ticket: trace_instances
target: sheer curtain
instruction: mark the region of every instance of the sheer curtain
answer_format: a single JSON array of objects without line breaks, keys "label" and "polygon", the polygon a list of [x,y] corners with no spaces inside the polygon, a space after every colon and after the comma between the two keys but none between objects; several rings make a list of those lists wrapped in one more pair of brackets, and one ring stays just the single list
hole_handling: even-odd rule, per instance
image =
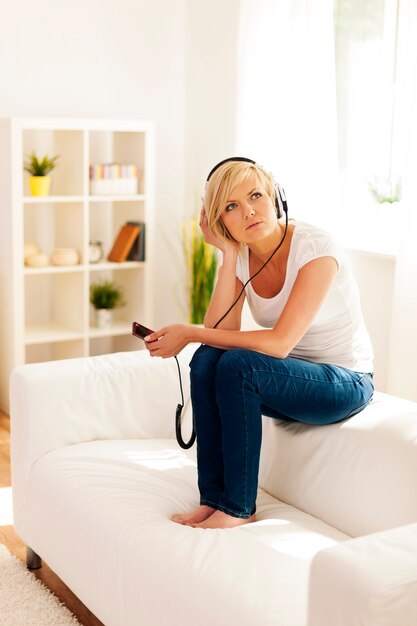
[{"label": "sheer curtain", "polygon": [[396,264],[388,377],[388,392],[417,401],[417,6],[415,0],[400,0],[399,7],[398,53],[395,108],[393,164],[398,173],[402,173],[403,187],[403,198],[401,204],[400,213],[397,217],[400,221],[400,243]]},{"label": "sheer curtain", "polygon": [[339,206],[338,195],[336,96],[333,9],[333,0],[242,0],[239,26],[236,142],[238,153],[256,160],[270,170],[286,191],[290,213],[296,217],[330,229],[337,224]]}]

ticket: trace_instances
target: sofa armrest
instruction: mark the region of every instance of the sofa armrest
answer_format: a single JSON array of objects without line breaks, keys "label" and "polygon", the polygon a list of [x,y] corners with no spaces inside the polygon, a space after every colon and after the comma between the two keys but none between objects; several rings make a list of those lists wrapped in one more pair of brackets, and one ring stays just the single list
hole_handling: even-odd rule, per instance
[{"label": "sofa armrest", "polygon": [[313,559],[310,576],[308,626],[415,626],[417,622],[417,523],[404,526],[353,539],[319,552]]},{"label": "sofa armrest", "polygon": [[[54,449],[77,443],[101,439],[158,438],[175,438],[174,422],[176,405],[181,401],[176,361],[172,359],[151,358],[146,350],[18,366],[12,373],[10,385],[12,464],[29,467],[42,455]],[[186,402],[189,394],[189,371],[188,364],[197,345],[193,343],[178,356],[180,364]]]}]

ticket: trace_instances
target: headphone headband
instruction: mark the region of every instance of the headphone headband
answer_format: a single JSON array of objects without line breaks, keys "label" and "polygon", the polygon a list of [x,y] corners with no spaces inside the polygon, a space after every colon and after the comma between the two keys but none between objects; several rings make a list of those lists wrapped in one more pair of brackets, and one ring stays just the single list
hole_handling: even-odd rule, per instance
[{"label": "headphone headband", "polygon": [[[279,184],[275,182],[276,196],[275,201],[275,205],[277,213],[278,218],[283,217],[284,211],[286,214],[288,210],[287,203],[285,193],[283,189]],[[235,157],[227,158],[218,163],[212,168],[207,177],[206,182],[206,186],[214,172],[224,164],[228,162],[246,162],[257,166],[257,163],[251,159],[237,156]]]},{"label": "headphone headband", "polygon": [[223,160],[214,166],[208,175],[208,176],[206,180],[207,183],[210,179],[213,173],[224,164],[228,162],[247,162],[256,165],[256,162],[248,158],[242,157],[230,157],[232,158],[227,158]]}]

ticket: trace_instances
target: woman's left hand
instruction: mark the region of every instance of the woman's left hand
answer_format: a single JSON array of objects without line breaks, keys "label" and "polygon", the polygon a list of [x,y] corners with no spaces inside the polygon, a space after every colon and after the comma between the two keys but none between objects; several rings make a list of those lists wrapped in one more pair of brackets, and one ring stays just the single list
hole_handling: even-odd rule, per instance
[{"label": "woman's left hand", "polygon": [[151,356],[156,356],[166,358],[175,356],[189,343],[193,341],[192,333],[194,329],[193,325],[181,324],[174,324],[165,327],[149,335],[145,339],[145,344]]}]

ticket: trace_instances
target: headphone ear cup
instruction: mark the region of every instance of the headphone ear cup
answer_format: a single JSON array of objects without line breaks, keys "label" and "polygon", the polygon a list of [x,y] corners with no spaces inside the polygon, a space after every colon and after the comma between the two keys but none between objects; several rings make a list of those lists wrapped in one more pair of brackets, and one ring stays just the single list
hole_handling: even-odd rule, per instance
[{"label": "headphone ear cup", "polygon": [[277,182],[275,185],[275,205],[278,219],[284,216],[284,212],[286,215],[288,211],[286,197],[284,190]]},{"label": "headphone ear cup", "polygon": [[277,217],[279,220],[283,215],[283,210],[281,202],[280,203],[281,198],[278,185],[276,183],[275,188],[275,205]]}]

